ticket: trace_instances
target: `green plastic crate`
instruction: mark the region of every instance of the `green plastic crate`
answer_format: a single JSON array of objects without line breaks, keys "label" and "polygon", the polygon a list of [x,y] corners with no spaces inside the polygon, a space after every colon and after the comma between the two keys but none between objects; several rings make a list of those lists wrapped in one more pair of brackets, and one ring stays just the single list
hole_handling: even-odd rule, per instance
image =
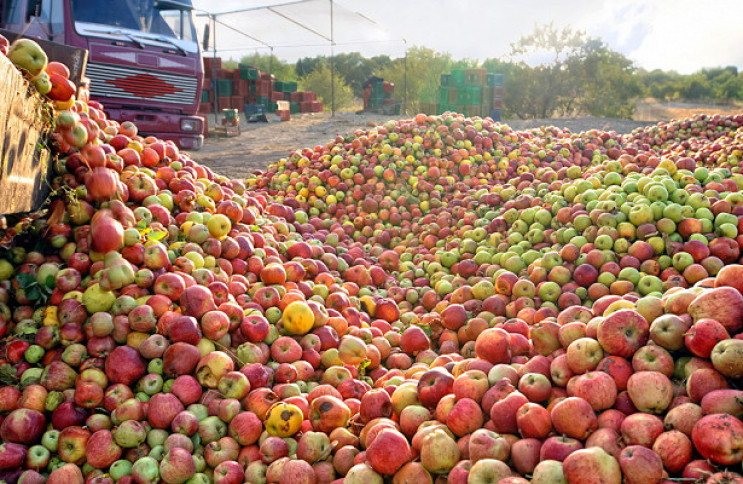
[{"label": "green plastic crate", "polygon": [[255,97],[255,104],[259,104],[268,107],[268,106],[270,102],[270,98],[268,97]]},{"label": "green plastic crate", "polygon": [[371,84],[371,97],[373,97],[378,96],[383,97],[384,94],[383,89],[383,81],[376,81]]},{"label": "green plastic crate", "polygon": [[449,88],[447,87],[441,87],[438,91],[438,103],[441,105],[448,104],[449,100]]},{"label": "green plastic crate", "polygon": [[452,85],[452,78],[451,74],[443,73],[445,74],[441,74],[440,79],[440,85],[444,87],[447,87]]},{"label": "green plastic crate", "polygon": [[458,93],[457,100],[458,104],[471,105],[477,105],[481,104],[482,96],[482,88],[474,86],[468,86],[460,89]]},{"label": "green plastic crate", "polygon": [[269,102],[268,105],[268,111],[272,113],[276,111],[278,108],[278,104],[275,102]]},{"label": "green plastic crate", "polygon": [[277,81],[274,84],[274,89],[276,92],[289,93],[297,91],[297,82]]},{"label": "green plastic crate", "polygon": [[452,70],[451,75],[452,85],[456,87],[463,87],[465,83],[465,74],[464,70],[456,69],[457,70]]},{"label": "green plastic crate", "polygon": [[299,113],[299,103],[297,102],[290,102],[290,114],[294,114]]},{"label": "green plastic crate", "polygon": [[232,96],[232,79],[217,79],[216,83],[216,87],[217,97],[223,97]]},{"label": "green plastic crate", "polygon": [[202,90],[200,103],[208,103],[210,102],[210,98],[209,91],[206,90]]},{"label": "green plastic crate", "polygon": [[256,68],[244,65],[239,65],[240,74],[240,78],[246,80],[258,80],[260,77],[260,71]]},{"label": "green plastic crate", "polygon": [[457,111],[457,106],[452,104],[446,103],[439,103],[439,114],[443,114],[444,112],[451,111]]}]

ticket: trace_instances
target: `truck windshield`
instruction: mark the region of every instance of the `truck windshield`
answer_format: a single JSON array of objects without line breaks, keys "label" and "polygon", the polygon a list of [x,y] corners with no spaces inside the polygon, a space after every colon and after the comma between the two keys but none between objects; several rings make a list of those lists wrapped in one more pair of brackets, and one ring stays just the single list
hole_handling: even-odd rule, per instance
[{"label": "truck windshield", "polygon": [[[108,26],[193,42],[195,41],[195,31],[190,11],[186,9],[164,8],[159,8],[156,0],[117,0],[116,8],[112,8],[110,0],[72,0],[72,7],[74,21]],[[191,2],[180,2],[185,5]]]}]

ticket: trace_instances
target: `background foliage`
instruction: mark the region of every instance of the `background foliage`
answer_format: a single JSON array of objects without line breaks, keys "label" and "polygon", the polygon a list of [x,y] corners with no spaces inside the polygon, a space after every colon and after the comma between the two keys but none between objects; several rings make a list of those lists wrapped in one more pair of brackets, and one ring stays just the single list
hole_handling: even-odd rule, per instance
[{"label": "background foliage", "polygon": [[[409,47],[407,56],[393,59],[388,56],[366,58],[357,52],[337,54],[335,58],[336,86],[336,109],[341,110],[360,106],[364,80],[374,75],[396,84],[395,97],[406,101],[408,113],[418,112],[420,104],[436,102],[441,75],[455,69],[482,68],[505,75],[504,117],[522,119],[585,115],[620,118],[632,118],[638,98],[651,97],[661,101],[696,101],[726,103],[743,100],[743,74],[734,66],[706,68],[689,75],[660,70],[646,71],[638,68],[624,55],[613,50],[600,39],[587,37],[585,33],[567,28],[560,31],[550,24],[535,27],[534,32],[512,44],[510,53],[504,58],[489,58],[482,62],[472,59],[452,59],[451,55],[420,46]],[[269,55],[256,54],[240,58],[240,63],[256,66],[263,72],[270,72],[281,81],[298,81],[301,89],[316,91],[328,110],[330,106],[330,58],[323,56],[303,58],[292,64]],[[236,67],[237,61],[227,61],[226,67]]]}]

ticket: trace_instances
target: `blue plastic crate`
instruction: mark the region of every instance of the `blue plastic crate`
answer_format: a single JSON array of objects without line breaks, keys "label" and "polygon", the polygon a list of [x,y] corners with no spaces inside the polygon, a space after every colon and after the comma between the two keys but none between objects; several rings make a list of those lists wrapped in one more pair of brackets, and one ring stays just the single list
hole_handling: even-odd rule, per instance
[{"label": "blue plastic crate", "polygon": [[489,116],[492,120],[496,122],[500,122],[501,118],[502,110],[491,110],[489,114]]},{"label": "blue plastic crate", "polygon": [[487,85],[490,86],[503,86],[504,80],[504,74],[490,73],[488,74],[487,75]]},{"label": "blue plastic crate", "polygon": [[266,106],[262,104],[245,104],[244,106],[245,114],[247,115],[266,114]]}]

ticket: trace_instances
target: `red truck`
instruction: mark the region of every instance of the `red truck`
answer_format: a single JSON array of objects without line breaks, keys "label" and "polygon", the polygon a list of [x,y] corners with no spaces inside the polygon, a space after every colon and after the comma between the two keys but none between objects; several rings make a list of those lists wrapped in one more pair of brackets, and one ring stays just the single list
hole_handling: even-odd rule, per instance
[{"label": "red truck", "polygon": [[120,122],[131,121],[136,123],[141,133],[175,141],[182,149],[197,150],[203,145],[204,118],[196,115],[201,96],[203,77],[203,62],[194,24],[191,0],[0,0],[0,27],[27,36],[69,45],[88,50],[88,60],[84,76],[90,80],[90,98],[102,102],[109,117]]}]

